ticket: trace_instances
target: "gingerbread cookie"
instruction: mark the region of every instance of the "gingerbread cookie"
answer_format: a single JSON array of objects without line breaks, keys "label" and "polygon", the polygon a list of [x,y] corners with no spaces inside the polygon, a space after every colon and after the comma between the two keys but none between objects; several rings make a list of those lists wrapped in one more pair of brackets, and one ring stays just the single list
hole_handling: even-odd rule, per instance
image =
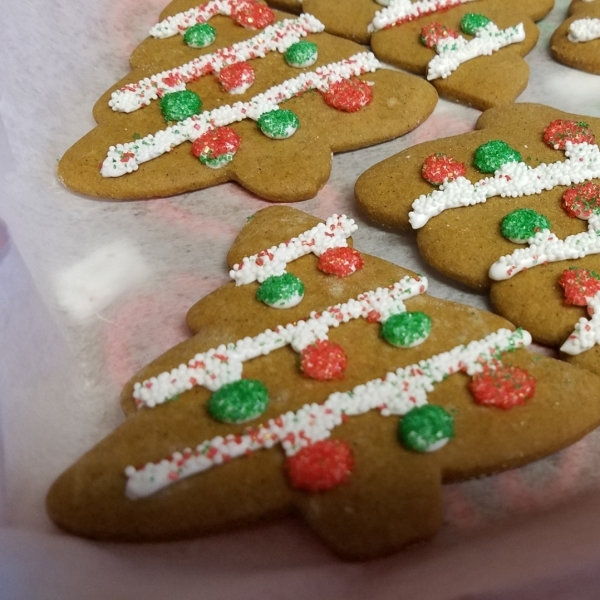
[{"label": "gingerbread cookie", "polygon": [[595,345],[596,319],[589,320],[586,310],[593,313],[596,275],[600,270],[600,244],[597,232],[600,228],[600,156],[594,132],[600,132],[600,120],[566,113],[537,104],[519,104],[488,111],[481,116],[474,132],[415,146],[377,165],[361,176],[356,185],[356,198],[371,218],[379,223],[405,229],[416,229],[419,249],[429,263],[447,275],[481,291],[490,290],[493,304],[502,315],[530,331],[536,341],[561,347],[568,360],[600,373],[600,351]]},{"label": "gingerbread cookie", "polygon": [[563,64],[591,73],[600,74],[600,0],[574,0],[569,7],[569,18],[560,25],[551,38],[551,50],[554,57]]},{"label": "gingerbread cookie", "polygon": [[298,513],[335,552],[350,558],[367,558],[393,552],[407,543],[432,536],[441,525],[441,483],[480,476],[534,461],[575,441],[600,423],[600,379],[587,371],[526,351],[531,336],[492,313],[426,296],[427,279],[353,248],[347,239],[357,227],[350,218],[334,215],[324,222],[288,207],[271,207],[258,212],[241,231],[228,256],[233,281],[194,305],[186,319],[195,336],[170,350],[133,377],[121,395],[128,419],[57,479],[46,502],[50,516],[64,530],[87,537],[117,540],[163,540],[202,535],[286,513]]},{"label": "gingerbread cookie", "polygon": [[374,54],[383,61],[412,72],[426,75],[442,96],[484,110],[491,107],[512,102],[526,88],[529,76],[529,67],[522,58],[533,48],[538,38],[538,30],[534,23],[546,15],[554,5],[553,0],[380,0],[348,0],[341,5],[337,0],[303,0],[302,9],[313,14],[324,23],[327,31],[363,43],[370,43]]},{"label": "gingerbread cookie", "polygon": [[115,199],[143,199],[182,193],[233,180],[263,198],[273,201],[298,201],[313,197],[329,178],[333,153],[355,149],[396,138],[419,125],[434,109],[438,95],[430,85],[414,77],[381,67],[375,56],[354,43],[323,33],[323,25],[309,14],[298,16],[279,14],[255,0],[211,0],[197,6],[190,0],[173,0],[148,38],[131,54],[132,71],[98,100],[93,113],[99,125],[67,151],[59,163],[58,176],[68,188],[87,195]]}]

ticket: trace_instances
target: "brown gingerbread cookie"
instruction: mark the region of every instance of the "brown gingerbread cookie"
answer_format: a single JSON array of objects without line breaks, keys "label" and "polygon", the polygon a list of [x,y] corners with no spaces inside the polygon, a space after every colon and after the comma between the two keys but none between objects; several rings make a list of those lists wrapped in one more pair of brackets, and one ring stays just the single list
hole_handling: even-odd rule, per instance
[{"label": "brown gingerbread cookie", "polygon": [[600,373],[600,353],[595,345],[596,322],[588,318],[593,311],[597,279],[600,275],[600,244],[597,232],[600,228],[600,155],[593,132],[600,132],[600,120],[566,113],[537,104],[519,104],[487,111],[481,116],[474,132],[425,143],[408,149],[368,170],[357,182],[355,191],[359,203],[374,222],[406,230],[416,228],[419,248],[428,263],[447,275],[483,292],[489,290],[493,304],[502,315],[531,332],[536,341],[561,347],[567,359]]},{"label": "brown gingerbread cookie", "polygon": [[98,126],[67,151],[58,165],[58,177],[71,190],[92,196],[122,200],[169,196],[234,180],[263,198],[273,201],[299,201],[313,197],[329,178],[333,152],[352,150],[392,139],[413,129],[433,111],[438,97],[432,86],[414,77],[384,68],[365,48],[323,32],[323,25],[309,14],[297,16],[278,13],[256,0],[210,0],[199,5],[191,0],[173,0],[149,36],[131,55],[132,71],[102,96],[93,110]]},{"label": "brown gingerbread cookie", "polygon": [[550,43],[553,56],[560,62],[583,71],[600,74],[600,0],[573,0],[569,8],[568,19],[561,24],[554,33]]},{"label": "brown gingerbread cookie", "polygon": [[526,464],[572,443],[600,423],[600,380],[590,372],[526,351],[531,336],[490,312],[426,296],[427,279],[348,246],[347,239],[357,227],[350,218],[334,215],[324,222],[288,207],[271,207],[258,212],[241,231],[228,256],[233,281],[196,303],[186,319],[195,335],[157,359],[132,378],[121,394],[127,420],[58,478],[47,496],[48,514],[63,530],[86,537],[115,540],[168,540],[211,533],[287,513],[298,513],[334,551],[347,558],[367,558],[390,553],[410,542],[432,536],[441,525],[441,485]]},{"label": "brown gingerbread cookie", "polygon": [[514,101],[527,86],[529,69],[523,58],[534,46],[538,38],[538,30],[534,23],[546,15],[554,5],[553,0],[393,0],[378,3],[373,0],[348,0],[342,4],[335,0],[303,0],[303,10],[314,15],[324,23],[327,31],[363,43],[370,43],[374,54],[383,61],[415,73],[424,74],[434,84],[440,95],[482,110]]}]

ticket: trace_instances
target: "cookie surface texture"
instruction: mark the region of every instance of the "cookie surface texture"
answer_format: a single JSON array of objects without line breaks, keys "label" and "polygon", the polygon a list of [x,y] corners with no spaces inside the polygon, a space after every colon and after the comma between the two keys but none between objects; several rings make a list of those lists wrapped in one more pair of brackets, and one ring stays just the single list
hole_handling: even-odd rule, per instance
[{"label": "cookie surface texture", "polygon": [[552,54],[559,62],[583,71],[600,74],[600,2],[596,0],[574,0],[569,7],[569,16],[555,31],[550,42]]},{"label": "cookie surface texture", "polygon": [[[530,336],[496,315],[426,295],[427,279],[385,261],[349,248],[354,221],[334,214],[326,223],[289,207],[271,207],[258,212],[241,231],[228,256],[233,280],[194,305],[186,319],[195,335],[155,360],[132,378],[121,393],[126,421],[60,476],[47,495],[48,515],[67,532],[93,538],[117,540],[167,540],[208,534],[288,513],[298,514],[336,552],[345,558],[362,559],[392,553],[407,543],[433,536],[441,525],[441,485],[522,465],[569,445],[600,422],[600,380],[588,371],[526,351]],[[304,284],[304,298],[289,308],[272,308],[257,298],[257,291],[271,278],[290,273]]]},{"label": "cookie surface texture", "polygon": [[[359,178],[355,190],[359,203],[375,222],[405,230],[416,229],[419,251],[431,265],[445,274],[482,292],[489,291],[495,308],[508,319],[529,331],[537,342],[561,347],[567,360],[600,372],[600,355],[595,339],[596,323],[592,316],[596,273],[600,272],[600,248],[597,232],[600,227],[598,149],[595,132],[600,132],[600,120],[567,113],[542,105],[519,104],[486,111],[477,122],[477,131],[415,146],[373,167]],[[589,340],[576,352],[565,344],[578,327]],[[582,268],[587,273],[567,273]],[[579,301],[570,300],[579,293]]]},{"label": "cookie surface texture", "polygon": [[[382,61],[427,77],[442,96],[482,110],[514,101],[527,85],[530,70],[523,58],[534,46],[538,38],[538,30],[535,24],[553,8],[553,0],[422,0],[414,2],[399,0],[378,3],[373,0],[349,0],[341,5],[335,0],[303,0],[303,10],[312,13],[324,23],[327,31],[363,43],[370,43],[373,51]],[[463,19],[469,15],[484,17],[475,28],[468,26]]]},{"label": "cookie surface texture", "polygon": [[[276,202],[291,202],[313,198],[329,177],[333,153],[356,149],[393,139],[415,128],[431,114],[438,100],[435,88],[418,78],[384,68],[364,47],[323,32],[323,25],[309,14],[294,15],[277,12],[256,0],[212,0],[198,5],[189,0],[174,0],[160,16],[160,21],[129,58],[133,69],[100,98],[93,109],[98,126],[67,151],[58,164],[58,177],[69,189],[89,196],[122,200],[169,196],[234,181],[262,198]],[[314,43],[310,66],[288,63],[285,58],[301,40]],[[356,95],[361,88],[369,92]]]}]

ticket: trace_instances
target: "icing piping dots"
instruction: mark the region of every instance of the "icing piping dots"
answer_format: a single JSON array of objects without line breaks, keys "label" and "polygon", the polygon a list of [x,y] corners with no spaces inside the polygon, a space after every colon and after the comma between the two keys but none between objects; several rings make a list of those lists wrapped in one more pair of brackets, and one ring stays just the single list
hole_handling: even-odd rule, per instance
[{"label": "icing piping dots", "polygon": [[569,28],[568,37],[569,41],[576,43],[588,42],[600,38],[600,19],[596,18],[583,18],[572,22]]}]

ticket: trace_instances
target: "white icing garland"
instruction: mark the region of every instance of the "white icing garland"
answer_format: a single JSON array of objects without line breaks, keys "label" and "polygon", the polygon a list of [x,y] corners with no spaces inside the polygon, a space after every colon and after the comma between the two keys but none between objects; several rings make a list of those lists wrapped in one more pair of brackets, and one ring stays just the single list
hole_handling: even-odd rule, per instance
[{"label": "white icing garland", "polygon": [[440,40],[436,46],[437,55],[429,63],[427,77],[429,81],[439,78],[446,78],[462,64],[477,57],[490,55],[506,46],[525,41],[525,31],[523,23],[501,30],[492,22],[490,22],[476,31],[474,38],[468,40],[461,36],[457,38],[448,37]]},{"label": "white icing garland", "polygon": [[368,27],[368,32],[371,33],[407,22],[415,20],[415,19],[470,2],[475,0],[419,0],[415,2],[411,2],[411,0],[376,0],[380,4],[386,6],[386,8],[377,12],[372,22]]},{"label": "white icing garland", "polygon": [[251,256],[243,258],[241,263],[235,264],[229,274],[232,279],[239,285],[251,283],[257,281],[261,283],[271,276],[281,275],[286,272],[287,264],[307,254],[312,253],[318,257],[326,250],[337,247],[347,247],[346,239],[352,235],[358,228],[354,220],[343,215],[339,216],[334,214],[328,218],[325,223],[320,223],[311,229],[285,242]]},{"label": "white icing garland", "polygon": [[516,249],[513,253],[502,257],[489,268],[489,277],[494,280],[505,280],[524,270],[529,269],[542,264],[580,258],[591,255],[600,253],[600,214],[593,214],[589,219],[588,231],[570,236],[562,240],[545,228],[527,240],[529,247]]},{"label": "white icing garland", "polygon": [[573,332],[560,348],[562,352],[572,355],[577,355],[592,348],[595,344],[600,344],[600,291],[590,298],[586,298],[588,312],[591,316],[591,321],[584,317],[580,318]]},{"label": "white icing garland", "polygon": [[361,317],[382,322],[394,314],[405,312],[404,300],[425,292],[428,284],[426,278],[412,278],[407,276],[390,287],[367,292],[344,303],[329,307],[322,311],[312,311],[308,320],[276,327],[273,332],[269,329],[252,338],[248,337],[195,355],[188,363],[134,385],[133,396],[139,409],[143,406],[152,407],[165,402],[197,385],[203,386],[214,392],[227,383],[241,379],[244,362],[289,345],[298,353],[314,342],[327,339],[329,328]]},{"label": "white icing garland", "polygon": [[208,131],[246,119],[257,120],[263,113],[278,109],[279,104],[313,89],[325,92],[333,83],[369,72],[376,71],[381,65],[371,52],[363,52],[341,61],[317,68],[314,72],[303,73],[272,88],[246,102],[238,102],[232,105],[225,105],[189,118],[165,129],[136,141],[110,147],[100,171],[103,177],[118,177],[137,170],[139,164],[158,157],[184,142],[193,141]]},{"label": "white icing garland", "polygon": [[600,177],[600,151],[597,145],[585,143],[577,144],[566,142],[565,152],[566,160],[548,164],[543,163],[533,168],[522,162],[510,162],[505,164],[491,177],[487,177],[473,184],[466,178],[461,176],[452,181],[446,181],[438,189],[427,195],[422,195],[411,204],[413,209],[409,214],[410,225],[415,229],[421,228],[433,217],[448,209],[482,203],[493,197],[519,197],[540,194],[559,185],[568,186]]},{"label": "white icing garland", "polygon": [[310,444],[328,438],[332,430],[343,423],[347,417],[364,414],[372,410],[379,410],[383,416],[403,415],[416,407],[427,404],[427,393],[433,390],[434,384],[461,370],[471,376],[483,370],[485,364],[494,369],[493,359],[503,352],[527,346],[531,343],[531,335],[523,330],[511,331],[502,329],[482,339],[437,355],[413,365],[398,369],[395,373],[389,373],[381,379],[374,379],[347,392],[334,392],[321,404],[307,404],[294,413],[290,411],[255,428],[248,428],[243,435],[219,436],[201,443],[193,450],[189,448],[157,463],[149,463],[139,469],[129,465],[125,471],[127,479],[126,496],[133,500],[149,496],[178,480],[199,473],[224,462],[279,443],[288,457]]},{"label": "white icing garland", "polygon": [[186,89],[186,84],[211,73],[219,73],[223,68],[237,63],[264,56],[269,53],[276,51],[283,54],[292,45],[310,33],[318,33],[324,31],[324,25],[309,13],[294,19],[287,19],[269,26],[261,32],[248,40],[236,43],[229,47],[222,48],[212,53],[203,55],[183,65],[145,78],[137,83],[128,84],[112,93],[108,104],[114,111],[130,113],[146,105],[168,93]]},{"label": "white icing garland", "polygon": [[596,18],[583,18],[572,22],[569,28],[568,37],[569,41],[577,43],[592,41],[600,38],[600,19]]}]

